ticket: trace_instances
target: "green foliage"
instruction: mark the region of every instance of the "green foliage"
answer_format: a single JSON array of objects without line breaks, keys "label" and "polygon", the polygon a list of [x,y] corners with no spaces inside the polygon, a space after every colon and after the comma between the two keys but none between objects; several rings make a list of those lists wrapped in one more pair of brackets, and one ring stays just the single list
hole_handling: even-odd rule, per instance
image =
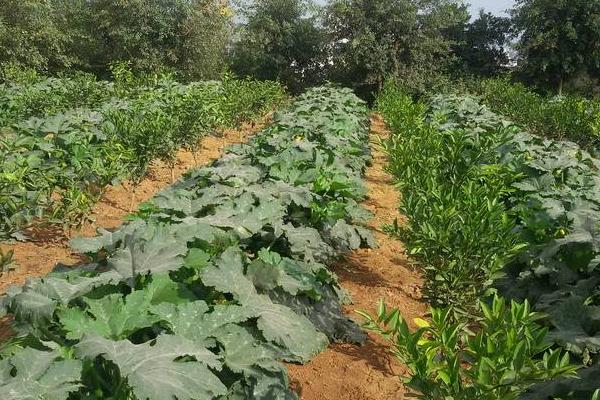
[{"label": "green foliage", "polygon": [[16,263],[14,259],[14,251],[10,250],[6,252],[0,248],[0,277],[6,273],[10,272],[17,268]]},{"label": "green foliage", "polygon": [[67,225],[80,222],[96,201],[105,186],[125,178],[141,178],[154,159],[172,160],[177,150],[184,146],[195,150],[200,138],[220,128],[237,126],[240,122],[261,116],[284,99],[284,94],[280,86],[271,82],[241,81],[228,77],[222,82],[197,82],[186,85],[180,84],[168,77],[142,78],[133,75],[130,70],[117,65],[115,69],[116,83],[97,81],[86,74],[71,78],[42,78],[34,75],[28,78],[29,82],[6,84],[0,88],[0,107],[7,112],[2,115],[0,137],[0,158],[2,165],[0,176],[0,236],[8,236],[27,226],[36,219],[44,217],[52,222],[61,221]]},{"label": "green foliage", "polygon": [[44,398],[60,400],[68,399],[70,393],[77,391],[80,386],[79,379],[82,369],[81,361],[67,358],[58,351],[42,351],[31,348],[27,348],[12,357],[0,361],[0,368],[2,372],[0,379],[0,391],[9,399],[25,399]]},{"label": "green foliage", "polygon": [[[389,228],[403,239],[409,253],[416,259],[425,275],[425,292],[430,302],[442,306],[450,304],[458,308],[471,309],[499,275],[505,263],[522,249],[519,236],[515,231],[515,224],[507,214],[502,201],[515,177],[508,168],[500,164],[500,158],[496,150],[497,146],[505,141],[511,131],[503,128],[489,129],[485,126],[456,124],[455,120],[460,120],[463,110],[455,110],[439,98],[432,111],[431,119],[426,119],[424,104],[415,103],[390,84],[378,99],[378,107],[390,125],[393,135],[383,144],[390,158],[389,171],[396,177],[403,200],[401,210],[408,219],[407,226],[396,225]],[[477,104],[464,104],[466,111]]]},{"label": "green foliage", "polygon": [[286,99],[286,94],[281,86],[270,81],[259,81],[251,78],[241,79],[237,79],[229,75],[224,75],[222,82],[223,87],[222,92],[224,99],[222,102],[224,126],[235,127],[239,122],[251,120],[272,110],[274,105],[280,104]]},{"label": "green foliage", "polygon": [[176,0],[168,0],[160,2],[148,2],[137,0],[125,2],[117,2],[110,0],[95,0],[90,3],[90,12],[98,22],[87,27],[93,31],[93,37],[101,38],[99,53],[104,59],[98,60],[100,65],[109,65],[113,62],[120,61],[130,61],[134,70],[143,71],[157,71],[163,68],[168,68],[176,63],[178,57],[177,50],[177,37],[185,12],[185,2]]},{"label": "green foliage", "polygon": [[600,40],[600,2],[585,0],[556,1],[548,0],[518,0],[513,15],[515,25],[520,34],[518,47],[522,61],[520,68],[531,81],[547,85],[558,89],[558,93],[562,94],[564,83],[584,74],[600,79],[600,50],[597,45]]},{"label": "green foliage", "polygon": [[181,72],[186,78],[201,79],[217,79],[224,67],[223,56],[228,37],[229,16],[221,2],[213,0],[184,1],[178,0],[170,0],[159,2],[136,1],[120,2],[109,0],[96,0],[89,3],[89,13],[97,23],[89,21],[86,28],[92,31],[90,35],[96,45],[97,56],[91,60],[90,65],[107,66],[116,61],[129,61],[134,70],[152,72],[170,69]]},{"label": "green foliage", "polygon": [[440,400],[444,399],[467,400],[476,399],[501,400],[515,400],[528,388],[536,383],[559,377],[574,376],[577,368],[569,363],[569,354],[560,350],[550,350],[545,338],[548,330],[537,323],[543,316],[531,311],[527,300],[522,304],[511,302],[509,306],[500,297],[494,297],[492,304],[479,303],[483,316],[474,323],[468,324],[455,321],[453,309],[431,309],[431,323],[417,319],[418,331],[411,332],[407,323],[397,309],[388,311],[384,303],[380,303],[377,317],[364,312],[359,312],[366,320],[363,326],[384,336],[393,347],[393,352],[409,369],[409,376],[405,380],[407,386],[418,392],[417,397],[421,399]]},{"label": "green foliage", "polygon": [[[344,297],[333,275],[323,263],[336,260],[347,251],[374,244],[370,232],[363,226],[365,215],[356,203],[365,195],[360,177],[369,159],[367,142],[368,109],[349,89],[318,88],[298,98],[289,109],[275,114],[273,124],[246,144],[233,146],[223,158],[193,172],[155,197],[145,209],[113,232],[101,231],[99,237],[74,239],[73,246],[95,260],[94,264],[57,270],[44,278],[33,279],[21,287],[12,287],[2,301],[5,311],[13,315],[18,337],[5,347],[0,363],[14,365],[22,355],[46,356],[52,369],[67,361],[80,368],[65,375],[60,394],[69,400],[207,398],[295,399],[284,367],[278,361],[306,362],[327,346],[328,339],[361,342],[367,337],[340,309]],[[17,399],[35,389],[35,395],[52,398],[43,373],[28,375],[25,380],[14,368],[0,380],[0,398]],[[323,218],[313,215],[313,204],[342,204],[345,211]],[[328,176],[326,190],[314,191],[316,179],[323,175]],[[284,164],[290,174],[282,174]]]},{"label": "green foliage", "polygon": [[51,0],[42,2],[4,0],[0,9],[0,66],[17,65],[54,73],[66,70],[73,67],[93,72],[100,76],[107,76],[110,65],[116,62],[128,62],[135,70],[151,73],[174,69],[185,80],[217,79],[226,67],[225,50],[230,36],[232,12],[221,0],[166,0],[157,2],[100,0],[86,1]]},{"label": "green foliage", "polygon": [[4,68],[10,65],[33,68],[39,71],[44,71],[68,68],[77,63],[77,58],[69,51],[74,39],[64,28],[64,17],[61,13],[64,9],[60,6],[64,4],[61,0],[43,2],[32,0],[21,1],[17,0],[3,0],[0,4],[0,67]]},{"label": "green foliage", "polygon": [[595,366],[579,370],[578,376],[570,378],[561,378],[551,381],[537,384],[528,390],[524,395],[520,397],[520,400],[545,400],[549,399],[564,400],[597,400],[600,395],[600,389],[598,389],[597,377],[600,370],[600,364],[596,364]]},{"label": "green foliage", "polygon": [[525,127],[532,133],[547,137],[561,140],[565,139],[573,141],[589,150],[598,148],[600,141],[600,102],[596,100],[589,100],[573,94],[555,98],[539,95],[521,84],[513,83],[503,79],[493,79],[479,82],[471,86],[473,91],[482,97],[484,102],[493,110],[509,117],[517,123]]},{"label": "green foliage", "polygon": [[[439,96],[432,99],[429,107],[413,104],[409,98],[391,87],[382,97],[380,106],[393,128],[392,142],[410,143],[410,137],[435,127],[434,141],[427,136],[404,153],[402,145],[391,147],[401,152],[391,154],[391,170],[401,178],[400,187],[408,192],[403,210],[408,213],[409,226],[396,229],[401,232],[408,231],[408,249],[414,251],[426,272],[426,280],[434,279],[447,270],[436,264],[438,254],[461,254],[457,243],[444,238],[464,237],[464,232],[478,231],[480,224],[483,228],[475,244],[484,244],[496,256],[503,274],[487,275],[495,282],[479,281],[479,285],[491,285],[509,298],[526,299],[539,311],[547,313],[551,328],[548,338],[571,352],[585,365],[597,364],[599,349],[599,310],[600,277],[598,267],[600,248],[598,237],[600,162],[573,142],[551,140],[525,133],[508,120],[491,112],[471,97]],[[460,139],[459,154],[468,160],[476,160],[475,171],[494,171],[493,175],[464,174],[474,184],[496,189],[497,197],[488,206],[496,205],[505,217],[494,222],[502,229],[502,220],[514,228],[497,237],[487,232],[486,225],[468,214],[479,216],[477,208],[460,213],[462,201],[440,202],[436,190],[441,183],[431,186],[432,195],[423,197],[420,204],[413,200],[424,183],[416,180],[404,181],[414,169],[423,175],[439,167],[427,160],[421,160],[419,165],[401,163],[406,159],[415,159],[422,153],[435,160],[444,150],[435,144],[447,136]],[[589,398],[593,391],[587,390],[593,383],[568,380],[540,386],[537,394],[555,390],[559,393],[577,392]],[[460,157],[446,160],[453,164],[444,166],[444,178],[452,182],[457,171],[469,171]],[[441,218],[433,213],[441,215],[459,215],[460,224],[456,224],[452,234],[446,233],[447,220],[442,224],[430,225]],[[507,235],[512,235],[527,246],[502,247]],[[481,201],[480,205],[486,219],[496,214]],[[462,270],[451,268],[448,275],[461,277]],[[456,136],[456,130],[472,132],[472,136]],[[485,144],[482,149],[473,155],[473,144]],[[478,194],[470,193],[469,202],[477,203]],[[451,139],[446,146],[449,151],[456,148]],[[593,373],[582,373],[582,377],[593,380]],[[431,239],[414,243],[415,237]],[[456,293],[447,293],[448,298],[455,299]],[[433,146],[437,151],[430,153],[427,146]],[[427,283],[428,287],[437,287],[439,283]],[[428,166],[427,171],[420,170],[421,164]],[[401,137],[394,139],[395,132],[401,132]],[[423,258],[422,254],[433,254],[431,258]],[[413,226],[420,228],[416,237]],[[497,132],[508,133],[498,137]],[[443,299],[441,289],[437,295]]]},{"label": "green foliage", "polygon": [[505,71],[509,62],[507,51],[511,26],[511,22],[509,18],[496,16],[491,13],[486,13],[481,9],[477,19],[467,24],[456,33],[454,38],[457,43],[453,47],[454,54],[457,56],[457,68],[459,73],[468,75],[492,77],[496,76]]},{"label": "green foliage", "polygon": [[116,385],[116,392],[111,393],[113,397],[120,398],[133,396],[138,399],[179,399],[214,398],[219,395],[226,395],[226,388],[208,367],[220,369],[221,365],[219,358],[208,350],[198,346],[194,343],[183,338],[170,335],[162,335],[157,337],[153,343],[133,344],[128,341],[110,341],[97,336],[90,336],[83,339],[75,348],[75,354],[82,358],[94,359],[99,356],[112,363],[118,368],[120,377],[127,385]]},{"label": "green foliage", "polygon": [[4,127],[14,124],[31,117],[50,117],[74,108],[97,108],[115,95],[115,89],[112,83],[105,81],[98,81],[93,75],[82,73],[77,73],[67,77],[58,78],[41,76],[32,70],[13,68],[4,72],[5,83],[0,84],[0,126]]},{"label": "green foliage", "polygon": [[362,92],[366,93],[380,89],[386,79],[394,78],[410,87],[416,92],[423,92],[450,64],[452,39],[447,35],[447,31],[458,27],[467,22],[468,14],[465,7],[456,3],[437,0],[416,1],[402,0],[377,0],[373,1],[357,0],[340,0],[331,2],[327,9],[325,23],[331,46],[329,57],[334,60],[330,74],[330,79],[358,89]]},{"label": "green foliage", "polygon": [[315,16],[311,13],[309,1],[304,0],[255,0],[243,12],[245,21],[239,34],[239,39],[233,44],[231,65],[234,72],[241,76],[251,76],[259,79],[276,80],[282,82],[291,92],[298,93],[303,89],[320,82],[321,63],[324,61],[323,48],[325,44],[322,32],[317,25]]}]

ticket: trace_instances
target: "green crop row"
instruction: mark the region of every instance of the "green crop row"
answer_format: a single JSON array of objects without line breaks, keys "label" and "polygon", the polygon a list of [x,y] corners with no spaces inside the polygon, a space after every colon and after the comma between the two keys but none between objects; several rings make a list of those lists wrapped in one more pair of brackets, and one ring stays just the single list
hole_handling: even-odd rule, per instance
[{"label": "green crop row", "polygon": [[[20,76],[0,84],[0,127],[4,127],[32,117],[43,117],[55,115],[73,108],[96,108],[116,95],[115,83],[107,81],[99,81],[92,75],[80,73],[70,77],[58,78],[40,76],[36,74],[32,76]],[[26,71],[19,71],[23,75]]]},{"label": "green crop row", "polygon": [[586,99],[580,96],[572,95],[567,95],[556,97],[550,97],[538,94],[521,84],[513,83],[503,79],[491,79],[469,84],[472,91],[481,97],[486,105],[490,107],[493,111],[506,116],[532,133],[558,140],[566,139],[577,143],[589,151],[597,152],[600,148],[600,101]]},{"label": "green crop row", "polygon": [[183,146],[194,149],[201,137],[220,128],[231,127],[242,121],[261,116],[284,99],[283,89],[276,83],[226,78],[221,82],[198,82],[185,85],[176,82],[167,77],[158,77],[154,82],[134,80],[119,75],[116,83],[97,82],[84,76],[80,78],[49,78],[2,88],[0,98],[0,121],[14,121],[0,128],[0,237],[9,237],[35,221],[47,221],[68,224],[80,222],[98,198],[106,185],[127,178],[137,179],[143,177],[150,163],[156,159],[173,160],[177,150]]},{"label": "green crop row", "polygon": [[2,301],[3,309],[12,315],[17,336],[0,350],[0,399],[9,400],[27,398],[145,400],[180,399],[293,399],[298,397],[290,390],[286,369],[277,361],[305,362],[325,348],[329,340],[363,342],[367,336],[340,309],[345,296],[326,265],[352,249],[374,245],[370,231],[363,226],[370,215],[357,203],[366,195],[361,176],[370,157],[368,143],[368,110],[365,104],[348,90],[318,87],[298,98],[288,109],[275,114],[273,124],[246,144],[232,146],[220,160],[193,172],[161,193],[130,217],[130,221],[113,232],[103,231],[95,238],[73,240],[73,247],[91,258],[91,264],[69,269],[61,268],[47,276],[10,289]]},{"label": "green crop row", "polygon": [[[449,95],[432,97],[427,104],[415,102],[394,86],[388,86],[380,96],[378,105],[392,131],[390,139],[384,143],[390,158],[389,170],[395,175],[403,198],[401,209],[408,219],[407,225],[389,227],[392,232],[402,238],[425,278],[425,294],[436,308],[450,307],[455,313],[434,310],[432,324],[414,335],[402,330],[401,319],[392,325],[400,331],[384,327],[399,316],[383,312],[369,319],[370,328],[397,337],[396,343],[419,342],[418,347],[397,349],[415,362],[413,387],[427,388],[428,383],[439,390],[430,399],[453,398],[516,398],[537,380],[550,380],[524,395],[528,399],[545,399],[549,396],[588,399],[600,388],[597,382],[600,326],[600,161],[573,142],[551,140],[526,133],[507,119],[492,112],[474,97]],[[565,349],[583,365],[593,367],[582,370],[580,381],[567,378],[574,371],[560,349],[543,355],[546,343]],[[524,303],[507,306],[497,298],[489,308],[487,298],[494,292]],[[530,306],[548,316],[544,319],[528,310]],[[439,351],[446,355],[442,359],[427,357]],[[442,371],[449,376],[431,375],[431,371]],[[539,324],[548,325],[549,331],[539,330]],[[561,382],[550,379],[567,374]],[[434,342],[421,342],[422,335]],[[540,343],[531,342],[539,334]]]}]

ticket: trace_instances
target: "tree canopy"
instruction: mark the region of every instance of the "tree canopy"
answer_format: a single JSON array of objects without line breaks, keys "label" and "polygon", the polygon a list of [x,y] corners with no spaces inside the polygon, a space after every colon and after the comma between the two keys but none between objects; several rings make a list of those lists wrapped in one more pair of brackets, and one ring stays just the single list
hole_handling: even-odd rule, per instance
[{"label": "tree canopy", "polygon": [[125,62],[135,71],[143,73],[172,72],[185,80],[217,78],[229,69],[237,75],[281,81],[294,93],[325,81],[333,81],[353,88],[366,95],[375,91],[388,79],[395,79],[416,93],[465,77],[491,77],[504,73],[544,90],[582,89],[588,93],[600,92],[600,0],[518,0],[510,15],[505,17],[483,12],[472,18],[463,0],[330,0],[326,2],[314,0],[54,0],[0,0],[0,70],[10,66],[25,67],[52,74],[78,69],[104,77],[110,74],[110,65]]},{"label": "tree canopy", "polygon": [[553,85],[561,92],[565,82],[576,78],[580,75],[585,74],[596,78],[600,78],[600,0],[517,0],[517,5],[513,12],[515,27],[521,34],[518,46],[521,67],[524,73],[532,82]]},{"label": "tree canopy", "polygon": [[326,12],[325,26],[329,35],[332,78],[343,83],[357,87],[380,87],[386,78],[393,77],[408,82],[418,88],[449,65],[452,57],[451,50],[453,40],[445,33],[468,20],[467,7],[451,1],[437,0],[332,0]]},{"label": "tree canopy", "polygon": [[455,36],[456,44],[452,47],[457,59],[458,69],[462,72],[477,76],[491,77],[506,71],[509,60],[508,49],[510,44],[511,22],[508,17],[496,16],[481,10],[477,19],[462,26]]},{"label": "tree canopy", "polygon": [[256,0],[242,9],[242,16],[246,19],[246,23],[240,28],[238,39],[234,43],[232,53],[232,68],[234,72],[242,76],[249,75],[262,79],[280,80],[287,85],[290,90],[297,91],[307,86],[318,82],[323,63],[322,53],[323,39],[322,32],[317,25],[316,17],[311,13],[310,4],[303,0]]},{"label": "tree canopy", "polygon": [[166,69],[176,71],[189,78],[216,78],[225,68],[225,49],[229,39],[231,15],[222,0],[159,0],[155,1],[133,0],[125,1],[103,0],[68,0],[26,1],[0,0],[0,64],[15,64],[46,72],[56,72],[73,67],[104,75],[108,73],[110,65],[116,62],[128,62],[135,71],[152,72]]}]

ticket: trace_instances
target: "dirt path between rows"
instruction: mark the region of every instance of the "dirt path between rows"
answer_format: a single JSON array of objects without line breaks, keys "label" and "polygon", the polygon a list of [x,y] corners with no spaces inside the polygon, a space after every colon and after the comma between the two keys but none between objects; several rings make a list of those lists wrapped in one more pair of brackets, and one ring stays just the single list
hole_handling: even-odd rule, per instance
[{"label": "dirt path between rows", "polygon": [[[379,299],[383,298],[389,306],[399,308],[404,316],[410,321],[425,314],[426,308],[420,294],[421,281],[418,274],[411,267],[406,257],[401,243],[381,231],[382,226],[403,219],[398,211],[399,197],[391,176],[384,169],[387,163],[387,157],[378,144],[380,139],[387,137],[388,131],[380,117],[373,116],[370,139],[374,163],[366,171],[365,179],[368,189],[368,199],[362,204],[375,215],[369,226],[374,230],[379,244],[379,249],[355,251],[332,268],[339,278],[341,286],[348,290],[354,303],[344,309],[353,318],[358,317],[353,310],[363,309],[374,313]],[[300,395],[301,400],[385,400],[405,398],[406,391],[399,377],[406,369],[392,356],[382,340],[371,334],[368,342],[362,346],[336,344],[304,366],[289,365],[291,384]]]},{"label": "dirt path between rows", "polygon": [[47,275],[59,263],[70,265],[83,261],[82,256],[72,251],[68,242],[70,238],[79,236],[94,237],[98,227],[109,229],[118,227],[129,213],[138,209],[140,204],[150,199],[157,193],[172,183],[173,179],[177,179],[190,170],[209,163],[222,156],[224,148],[232,144],[244,142],[251,135],[262,129],[270,119],[268,115],[256,123],[245,123],[238,129],[225,130],[222,134],[207,136],[200,141],[198,151],[194,152],[182,149],[178,152],[173,168],[161,161],[153,162],[146,177],[135,186],[128,182],[115,186],[109,186],[93,209],[90,222],[85,223],[80,229],[66,233],[60,226],[50,226],[43,229],[32,229],[28,231],[31,241],[0,245],[4,251],[13,250],[17,266],[17,270],[4,274],[0,280],[0,294],[4,293],[11,285],[23,284],[27,278]]}]

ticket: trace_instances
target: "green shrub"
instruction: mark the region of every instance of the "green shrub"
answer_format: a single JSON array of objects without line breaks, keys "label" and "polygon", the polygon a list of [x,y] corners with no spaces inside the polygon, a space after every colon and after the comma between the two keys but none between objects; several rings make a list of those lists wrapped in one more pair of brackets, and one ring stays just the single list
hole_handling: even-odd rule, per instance
[{"label": "green shrub", "polygon": [[49,117],[76,108],[97,108],[102,104],[107,101],[114,95],[112,83],[105,81],[98,81],[92,74],[78,73],[59,78],[53,77],[44,77],[33,73],[29,74],[24,70],[19,74],[16,70],[11,72],[10,79],[0,85],[0,127],[7,126],[31,117]]},{"label": "green shrub", "polygon": [[365,312],[359,312],[365,319],[364,327],[385,337],[393,348],[393,353],[409,368],[409,376],[403,380],[408,387],[418,392],[417,398],[427,400],[514,400],[528,388],[536,383],[559,377],[574,376],[577,368],[569,364],[569,353],[563,353],[560,349],[552,350],[546,342],[547,329],[537,323],[543,316],[531,311],[527,300],[522,304],[511,302],[509,306],[500,297],[494,297],[491,306],[479,301],[483,316],[474,323],[457,322],[454,318],[455,314],[451,308],[431,309],[431,323],[416,318],[418,330],[411,332],[407,323],[397,309],[388,311],[384,303],[380,302],[377,316],[372,316]]},{"label": "green shrub", "polygon": [[474,91],[481,96],[486,104],[490,106],[492,110],[510,118],[520,125],[524,126],[532,133],[559,140],[566,139],[573,141],[590,150],[597,149],[600,144],[600,101],[587,99],[573,95],[552,98],[540,95],[521,84],[512,83],[505,79],[492,79],[482,81],[474,86]]},{"label": "green shrub", "polygon": [[507,214],[501,199],[511,191],[510,183],[516,178],[509,168],[500,164],[496,148],[511,132],[507,129],[491,129],[483,132],[477,129],[451,126],[443,110],[439,109],[429,121],[425,116],[426,105],[412,102],[409,96],[399,93],[397,88],[388,87],[379,98],[378,107],[390,125],[392,135],[383,144],[390,160],[388,169],[395,176],[402,198],[401,212],[409,219],[405,226],[396,224],[389,229],[403,239],[409,253],[418,263],[425,277],[425,294],[430,302],[439,306],[453,305],[458,308],[471,309],[499,275],[505,263],[522,249],[514,222]]},{"label": "green shrub", "polygon": [[[397,88],[389,88],[380,99],[380,108],[392,128],[391,139],[385,142],[390,156],[390,169],[398,179],[403,198],[402,210],[408,217],[408,225],[392,227],[394,232],[401,235],[424,273],[426,294],[436,304],[447,304],[472,311],[471,316],[476,317],[480,310],[466,300],[484,295],[487,287],[509,298],[529,301],[536,310],[548,314],[548,323],[551,328],[548,339],[567,350],[583,365],[592,367],[581,373],[580,380],[561,380],[532,388],[527,398],[536,399],[561,398],[590,399],[597,387],[597,368],[600,352],[600,266],[598,261],[600,256],[600,161],[575,143],[555,140],[521,131],[514,123],[491,111],[474,97],[449,95],[432,97],[428,106],[415,104]],[[507,240],[516,240],[514,247],[509,247]]]},{"label": "green shrub", "polygon": [[237,79],[227,74],[222,78],[223,86],[223,94],[225,98],[223,103],[224,109],[225,125],[230,126],[234,126],[242,121],[252,119],[259,115],[262,115],[272,108],[272,103],[281,103],[285,97],[285,93],[282,86],[271,81],[261,81],[249,78],[243,79]]}]

